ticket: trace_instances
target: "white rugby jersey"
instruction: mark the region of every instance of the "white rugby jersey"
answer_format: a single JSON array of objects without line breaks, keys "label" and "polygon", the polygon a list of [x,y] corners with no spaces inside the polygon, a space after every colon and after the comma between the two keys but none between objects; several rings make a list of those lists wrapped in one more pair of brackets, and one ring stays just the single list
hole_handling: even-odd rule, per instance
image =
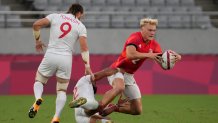
[{"label": "white rugby jersey", "polygon": [[49,42],[47,50],[47,52],[49,52],[64,55],[72,55],[72,54],[74,51],[74,46],[79,37],[79,36],[83,36],[87,37],[87,33],[86,28],[82,23],[82,22],[77,19],[74,15],[70,14],[51,14],[45,17],[50,21],[51,26],[50,29],[50,35]]}]

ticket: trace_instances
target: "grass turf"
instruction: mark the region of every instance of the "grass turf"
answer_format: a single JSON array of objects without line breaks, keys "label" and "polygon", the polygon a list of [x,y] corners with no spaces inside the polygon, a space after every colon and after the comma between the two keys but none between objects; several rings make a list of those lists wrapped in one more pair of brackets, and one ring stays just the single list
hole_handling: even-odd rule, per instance
[{"label": "grass turf", "polygon": [[[135,116],[125,114],[115,113],[111,114],[110,116],[115,123],[218,123],[218,96],[212,95],[152,95],[148,96],[142,96],[143,108],[143,112],[141,115]],[[28,116],[28,111],[34,100],[34,96],[0,96],[0,123],[49,123],[54,114],[55,108],[55,100],[56,96],[52,95],[43,96],[44,101],[36,117],[31,120]],[[67,106],[72,97],[73,96],[68,96],[67,102],[61,116],[61,123],[75,123],[74,116],[74,111]],[[98,100],[102,96],[97,96]]]}]

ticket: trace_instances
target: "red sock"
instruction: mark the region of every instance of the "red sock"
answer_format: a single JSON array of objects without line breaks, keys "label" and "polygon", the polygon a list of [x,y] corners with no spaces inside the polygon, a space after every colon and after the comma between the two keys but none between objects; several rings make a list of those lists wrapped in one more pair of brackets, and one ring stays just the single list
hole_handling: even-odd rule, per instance
[{"label": "red sock", "polygon": [[118,105],[117,107],[114,111],[116,112],[120,112]]}]

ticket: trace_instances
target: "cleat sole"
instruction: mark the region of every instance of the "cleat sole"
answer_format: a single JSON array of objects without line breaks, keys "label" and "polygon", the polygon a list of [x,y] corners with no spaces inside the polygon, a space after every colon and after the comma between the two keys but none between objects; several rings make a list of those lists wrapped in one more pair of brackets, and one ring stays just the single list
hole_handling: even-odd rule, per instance
[{"label": "cleat sole", "polygon": [[74,100],[69,103],[69,107],[72,108],[76,108],[80,107],[80,106],[85,104],[87,101],[87,99],[82,97],[81,97],[78,99]]}]

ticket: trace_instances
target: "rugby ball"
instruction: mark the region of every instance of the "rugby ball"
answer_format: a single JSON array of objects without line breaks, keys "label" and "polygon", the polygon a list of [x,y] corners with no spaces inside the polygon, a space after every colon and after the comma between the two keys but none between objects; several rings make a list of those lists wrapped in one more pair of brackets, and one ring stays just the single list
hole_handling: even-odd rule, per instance
[{"label": "rugby ball", "polygon": [[169,70],[173,68],[175,64],[175,56],[174,56],[172,51],[170,50],[166,50],[162,55],[162,60],[163,60],[161,65],[163,66],[161,67],[165,70]]}]

